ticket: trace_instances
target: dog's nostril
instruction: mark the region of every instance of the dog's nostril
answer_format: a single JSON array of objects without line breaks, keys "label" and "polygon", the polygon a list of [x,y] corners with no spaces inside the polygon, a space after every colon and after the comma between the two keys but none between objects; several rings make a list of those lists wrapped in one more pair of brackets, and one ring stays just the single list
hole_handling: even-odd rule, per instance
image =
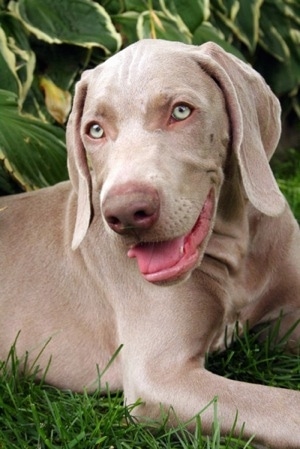
[{"label": "dog's nostril", "polygon": [[116,225],[120,224],[120,220],[116,217],[114,216],[110,216],[106,218],[106,219],[108,223],[108,224],[112,225]]},{"label": "dog's nostril", "polygon": [[139,210],[134,213],[134,219],[138,221],[143,219],[149,217],[149,215],[153,215],[150,213],[150,214],[143,210]]}]

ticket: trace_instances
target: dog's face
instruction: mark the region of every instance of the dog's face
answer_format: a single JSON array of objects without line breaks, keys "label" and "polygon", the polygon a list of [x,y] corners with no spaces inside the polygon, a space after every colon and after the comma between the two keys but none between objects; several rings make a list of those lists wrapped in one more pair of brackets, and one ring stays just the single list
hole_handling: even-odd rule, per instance
[{"label": "dog's face", "polygon": [[[68,126],[67,138],[71,181],[78,194],[78,209],[72,248],[78,247],[88,230],[91,214],[90,198],[92,188],[98,195],[102,217],[110,237],[114,235],[127,243],[129,257],[136,258],[141,274],[150,282],[172,282],[186,278],[199,263],[211,234],[224,178],[224,170],[228,157],[234,157],[240,171],[239,178],[246,197],[263,213],[274,216],[283,210],[284,202],[269,167],[267,157],[274,151],[280,131],[278,102],[259,75],[250,68],[214,44],[198,47],[172,42],[146,40],[133,45],[114,56],[97,68],[86,73],[78,85]],[[93,184],[87,162],[88,158],[93,172]],[[272,119],[272,128],[268,125]]]},{"label": "dog's face", "polygon": [[121,58],[112,58],[92,74],[86,96],[81,122],[81,136],[96,179],[95,187],[99,195],[101,211],[108,230],[121,234],[128,244],[128,257],[136,257],[141,272],[146,279],[153,282],[173,281],[186,276],[198,262],[212,225],[220,188],[223,181],[223,171],[229,139],[229,127],[224,98],[218,86],[188,54],[177,54],[175,65],[171,54],[159,54],[150,47],[147,51],[135,52],[132,58],[124,52]]}]

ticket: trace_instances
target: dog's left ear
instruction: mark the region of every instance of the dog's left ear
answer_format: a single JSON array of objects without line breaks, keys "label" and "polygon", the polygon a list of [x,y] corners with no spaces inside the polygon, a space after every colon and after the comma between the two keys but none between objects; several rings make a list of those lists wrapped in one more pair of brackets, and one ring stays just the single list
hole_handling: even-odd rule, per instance
[{"label": "dog's left ear", "polygon": [[280,215],[283,211],[285,206],[285,200],[279,189],[268,162],[277,146],[281,130],[280,114],[281,110],[279,102],[261,76],[251,67],[234,56],[226,52],[220,47],[213,43],[207,43],[200,46],[196,51],[199,64],[215,81],[223,92],[231,126],[232,147],[237,158],[244,188],[250,201],[258,210],[267,215],[272,216]]},{"label": "dog's left ear", "polygon": [[88,86],[90,71],[86,71],[76,86],[72,110],[68,120],[66,136],[68,155],[68,167],[70,179],[74,189],[77,194],[77,210],[75,226],[72,243],[72,249],[74,250],[78,247],[85,236],[89,226],[91,218],[92,206],[91,200],[92,190],[92,183],[85,150],[80,134],[81,124],[81,120]]}]

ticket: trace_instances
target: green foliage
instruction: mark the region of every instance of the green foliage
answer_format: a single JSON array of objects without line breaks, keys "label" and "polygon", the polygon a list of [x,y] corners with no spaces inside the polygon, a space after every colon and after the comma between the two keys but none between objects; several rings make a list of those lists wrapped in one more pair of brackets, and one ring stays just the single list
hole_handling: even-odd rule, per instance
[{"label": "green foliage", "polygon": [[10,193],[15,190],[29,190],[53,184],[67,178],[65,138],[64,125],[70,109],[70,93],[81,72],[90,64],[94,65],[102,61],[109,55],[119,50],[121,43],[121,36],[116,30],[107,12],[101,5],[90,0],[78,0],[71,5],[67,0],[21,0],[0,3],[0,101],[1,113],[0,150],[0,193]]},{"label": "green foliage", "polygon": [[276,177],[278,183],[281,190],[287,199],[299,223],[300,223],[300,152],[295,150],[296,149],[291,149],[279,158],[274,159],[272,163],[272,167]]},{"label": "green foliage", "polygon": [[[182,0],[106,0],[77,0],[71,3],[67,0],[0,0],[0,89],[7,91],[7,98],[15,96],[15,112],[21,117],[10,124],[12,117],[9,113],[1,126],[0,157],[0,193],[10,193],[15,190],[28,190],[57,182],[67,177],[64,128],[70,108],[70,98],[75,84],[84,69],[93,67],[121,48],[139,39],[146,38],[160,38],[170,40],[177,40],[196,45],[212,40],[227,50],[248,61],[262,74],[280,99],[283,109],[283,123],[291,126],[300,119],[300,3],[296,0]],[[17,137],[27,132],[27,120],[34,120],[36,134],[45,135],[45,128],[54,135],[49,147],[42,144],[38,149],[32,145],[30,156],[28,142],[32,142],[32,138],[23,138],[16,143]],[[35,167],[42,154],[45,159],[44,166],[38,168],[38,174],[28,169],[31,162]],[[300,146],[299,126],[292,126],[293,139]],[[57,140],[60,140],[56,151],[52,152]],[[10,135],[15,130],[15,139]]]},{"label": "green foliage", "polygon": [[45,186],[67,178],[67,174],[65,162],[64,132],[62,129],[51,124],[40,121],[32,116],[23,115],[19,113],[18,100],[17,95],[12,92],[0,90],[0,121],[2,125],[0,129],[0,147],[2,151],[2,158],[0,154],[0,161],[6,172],[9,172],[12,178],[18,181],[21,186],[33,189],[41,186]]}]

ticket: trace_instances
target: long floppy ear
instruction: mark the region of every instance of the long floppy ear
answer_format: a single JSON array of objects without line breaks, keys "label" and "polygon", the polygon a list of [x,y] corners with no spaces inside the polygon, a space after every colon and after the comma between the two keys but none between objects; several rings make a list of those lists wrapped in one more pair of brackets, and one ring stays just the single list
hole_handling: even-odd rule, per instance
[{"label": "long floppy ear", "polygon": [[92,209],[91,197],[92,193],[92,183],[85,150],[80,135],[81,119],[88,86],[89,71],[86,71],[76,86],[72,110],[68,120],[66,136],[68,155],[68,167],[70,179],[74,189],[78,195],[77,204],[77,210],[75,226],[72,243],[72,249],[74,250],[79,246],[86,234],[90,224]]},{"label": "long floppy ear", "polygon": [[244,188],[247,196],[256,209],[269,216],[277,216],[283,212],[285,205],[285,200],[279,189],[268,162],[275,150],[279,139],[281,130],[280,115],[281,110],[278,100],[260,75],[248,65],[234,56],[227,53],[220,47],[212,42],[200,46],[197,53],[200,66],[217,82],[223,93],[231,125],[232,147],[237,158]]}]

